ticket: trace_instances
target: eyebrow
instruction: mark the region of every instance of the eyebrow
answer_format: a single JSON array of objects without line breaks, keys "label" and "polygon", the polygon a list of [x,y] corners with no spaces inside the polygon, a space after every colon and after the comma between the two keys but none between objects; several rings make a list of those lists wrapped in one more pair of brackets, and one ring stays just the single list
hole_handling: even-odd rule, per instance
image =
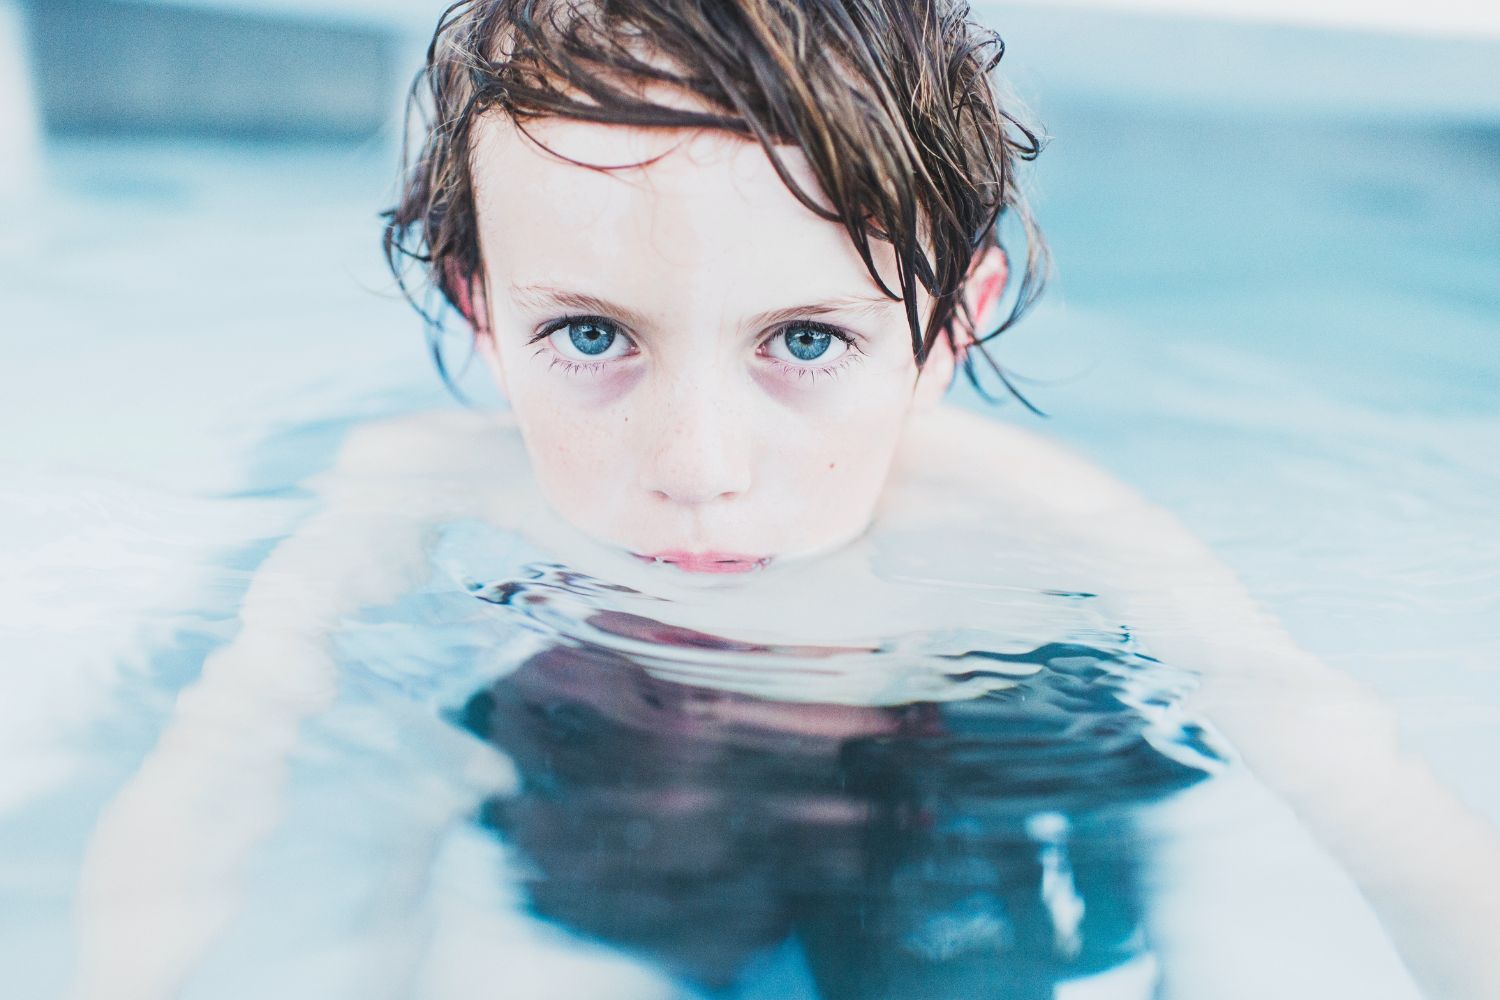
[{"label": "eyebrow", "polygon": [[[620,319],[635,329],[650,327],[649,321],[638,311],[593,295],[543,284],[513,285],[510,292],[515,300],[531,308],[562,308]],[[874,296],[838,296],[803,305],[772,309],[751,317],[751,325],[758,327],[771,326],[802,318],[839,313],[872,313],[900,305],[899,301],[878,294]]]}]

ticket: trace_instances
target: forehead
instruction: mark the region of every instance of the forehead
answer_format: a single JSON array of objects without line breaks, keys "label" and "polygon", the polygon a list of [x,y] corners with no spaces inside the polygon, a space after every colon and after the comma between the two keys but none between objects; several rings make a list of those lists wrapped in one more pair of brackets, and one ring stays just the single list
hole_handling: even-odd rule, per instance
[{"label": "forehead", "polygon": [[[524,125],[530,141],[504,114],[491,113],[477,123],[471,153],[481,244],[487,266],[516,280],[581,281],[593,287],[606,277],[650,286],[663,272],[713,285],[715,276],[763,287],[770,285],[787,294],[877,294],[877,289],[843,225],[820,218],[793,195],[759,144],[720,130],[651,129],[559,119],[534,120]],[[781,147],[783,165],[797,184],[814,198],[823,198],[803,155],[795,147]],[[885,244],[871,243],[885,279],[894,281],[894,260]]]}]

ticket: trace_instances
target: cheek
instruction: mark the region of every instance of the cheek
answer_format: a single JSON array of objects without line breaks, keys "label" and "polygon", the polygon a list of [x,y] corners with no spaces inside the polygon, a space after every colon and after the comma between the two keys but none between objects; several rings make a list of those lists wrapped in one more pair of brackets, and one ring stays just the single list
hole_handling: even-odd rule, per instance
[{"label": "cheek", "polygon": [[565,380],[556,373],[511,379],[511,404],[536,476],[546,492],[567,509],[575,511],[588,508],[610,492],[600,490],[601,484],[615,483],[624,473],[633,430],[628,408],[618,404],[639,380],[640,372],[619,371],[597,377]]},{"label": "cheek", "polygon": [[775,437],[767,442],[772,454],[780,458],[780,475],[785,489],[802,493],[806,505],[828,509],[858,507],[865,502],[872,503],[885,477],[903,431],[911,399],[910,386],[901,372],[893,371],[819,384],[768,378],[764,387],[766,397],[777,411],[777,419],[766,422],[775,428]]},{"label": "cheek", "polygon": [[898,363],[877,359],[855,363],[845,371],[799,376],[766,365],[752,371],[752,378],[766,401],[795,421],[799,421],[811,430],[820,430],[831,435],[842,435],[847,431],[900,419],[915,380],[915,367],[909,372]]}]

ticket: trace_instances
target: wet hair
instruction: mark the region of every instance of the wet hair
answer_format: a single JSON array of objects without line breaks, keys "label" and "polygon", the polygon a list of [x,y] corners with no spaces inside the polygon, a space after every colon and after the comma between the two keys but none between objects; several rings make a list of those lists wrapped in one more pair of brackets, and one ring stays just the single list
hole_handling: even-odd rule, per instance
[{"label": "wet hair", "polygon": [[[398,203],[385,214],[384,251],[402,289],[427,321],[433,354],[443,375],[440,314],[417,300],[407,279],[409,264],[470,322],[473,284],[482,279],[470,149],[475,122],[485,113],[500,109],[524,130],[527,120],[552,117],[636,126],[723,129],[759,143],[790,192],[816,216],[843,224],[878,288],[905,305],[915,361],[923,365],[937,337],[946,336],[974,388],[991,400],[976,371],[976,358],[1030,408],[985,346],[1019,320],[1041,293],[1050,259],[1017,177],[1018,161],[1036,158],[1044,139],[1005,103],[993,74],[1005,50],[999,35],[971,20],[968,5],[957,0],[462,0],[444,11],[409,97],[404,172]],[[981,335],[961,295],[970,266],[985,249],[1001,245],[1001,223],[1008,214],[1018,221],[1026,252],[1019,270],[1010,253],[1011,308],[997,328]],[[821,191],[804,190],[782,160],[788,144],[801,150]],[[877,273],[870,240],[888,242],[898,263],[894,289]],[[929,317],[918,316],[917,287],[933,297]],[[645,95],[663,90],[693,100],[655,103]]]}]

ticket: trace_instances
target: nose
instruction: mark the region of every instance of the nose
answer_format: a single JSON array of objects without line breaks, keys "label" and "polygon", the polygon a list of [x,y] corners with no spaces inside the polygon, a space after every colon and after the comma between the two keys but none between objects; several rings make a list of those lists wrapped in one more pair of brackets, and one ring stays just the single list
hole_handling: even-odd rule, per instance
[{"label": "nose", "polygon": [[644,430],[648,436],[641,483],[655,498],[691,506],[740,497],[750,486],[750,457],[743,416],[718,386],[702,381],[679,379],[661,387],[660,397]]}]

